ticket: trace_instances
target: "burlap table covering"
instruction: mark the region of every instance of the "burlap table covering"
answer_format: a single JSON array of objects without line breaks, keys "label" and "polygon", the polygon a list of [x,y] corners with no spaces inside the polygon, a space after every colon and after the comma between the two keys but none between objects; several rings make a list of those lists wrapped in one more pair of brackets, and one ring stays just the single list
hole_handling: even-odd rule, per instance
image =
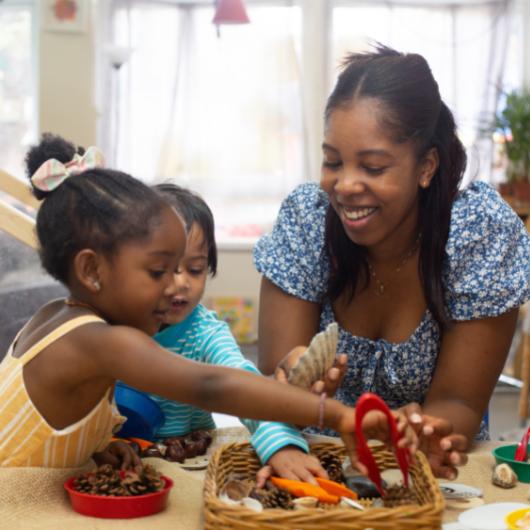
[{"label": "burlap table covering", "polygon": [[[518,482],[515,488],[505,489],[495,486],[491,483],[492,472],[495,465],[495,460],[491,452],[494,447],[514,442],[483,442],[477,443],[475,448],[470,453],[467,465],[459,469],[459,475],[455,482],[461,483],[480,488],[484,491],[484,503],[505,502],[520,502],[530,504],[530,499],[528,496],[530,489],[530,484]],[[450,503],[444,512],[444,522],[452,522],[457,520],[459,515],[463,510],[454,508],[454,503]],[[465,505],[462,509],[469,509]]]},{"label": "burlap table covering", "polygon": [[[201,529],[203,525],[202,507],[204,471],[185,471],[176,464],[155,458],[148,458],[143,461],[154,466],[163,474],[174,480],[174,486],[170,493],[168,507],[163,512],[147,517],[132,519],[103,519],[84,516],[73,511],[63,484],[67,478],[89,470],[94,467],[93,463],[81,468],[65,469],[27,468],[0,468],[0,530],[108,530],[192,530]],[[214,434],[213,442],[208,452],[212,452],[225,443],[248,441],[249,433],[244,427],[232,427],[217,430]]]},{"label": "burlap table covering", "polygon": [[98,530],[102,529],[123,530],[193,530],[202,528],[202,493],[203,481],[201,477],[180,469],[177,465],[158,459],[146,459],[147,462],[155,466],[160,472],[174,480],[174,486],[171,491],[167,508],[162,512],[148,517],[132,519],[102,519],[83,516],[73,511],[63,485],[65,480],[86,470],[90,467],[73,469],[20,468],[0,468],[0,529],[11,530]]}]

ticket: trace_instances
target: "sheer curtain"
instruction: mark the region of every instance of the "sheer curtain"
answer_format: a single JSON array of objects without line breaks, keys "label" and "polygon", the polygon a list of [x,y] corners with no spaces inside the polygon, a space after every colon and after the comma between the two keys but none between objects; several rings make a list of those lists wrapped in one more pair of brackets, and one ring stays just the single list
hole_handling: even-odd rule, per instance
[{"label": "sheer curtain", "polygon": [[36,116],[36,87],[35,78],[36,74],[37,52],[35,44],[35,7],[31,1],[9,1],[0,2],[0,144],[0,168],[23,179],[23,161],[26,149],[34,139],[37,121]]},{"label": "sheer curtain", "polygon": [[119,125],[113,139],[109,133],[109,143],[115,143],[116,165],[149,182],[171,179],[202,194],[213,209],[221,237],[256,236],[272,224],[280,202],[295,185],[304,179],[306,163],[299,60],[301,10],[287,2],[261,3],[247,7],[251,24],[240,26],[222,26],[220,38],[212,24],[213,6],[202,3],[179,4],[154,1],[115,1],[111,13],[112,42],[132,49],[130,59],[113,76],[118,86],[118,112],[109,113]]},{"label": "sheer curtain", "polygon": [[[468,151],[468,168],[464,181],[472,179],[491,180],[491,167],[492,145],[491,135],[483,131],[491,125],[503,83],[503,77],[510,26],[510,16],[513,6],[513,0],[474,1],[466,0],[455,1],[421,0],[412,1],[388,0],[383,1],[373,0],[369,2],[336,2],[333,11],[333,68],[346,51],[366,49],[369,43],[377,41],[405,52],[418,52],[427,59],[438,82],[442,97],[455,114],[460,136]],[[336,78],[336,69],[331,77]]]}]

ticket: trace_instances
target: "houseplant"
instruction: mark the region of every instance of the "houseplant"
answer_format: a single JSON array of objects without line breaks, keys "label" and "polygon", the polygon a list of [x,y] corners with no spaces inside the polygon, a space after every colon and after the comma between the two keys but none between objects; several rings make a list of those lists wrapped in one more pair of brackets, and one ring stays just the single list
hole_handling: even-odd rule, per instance
[{"label": "houseplant", "polygon": [[513,194],[516,199],[525,202],[530,202],[530,91],[523,90],[510,92],[506,96],[505,108],[496,115],[495,123],[496,129],[503,135],[505,151],[508,162],[507,179],[512,184]]}]

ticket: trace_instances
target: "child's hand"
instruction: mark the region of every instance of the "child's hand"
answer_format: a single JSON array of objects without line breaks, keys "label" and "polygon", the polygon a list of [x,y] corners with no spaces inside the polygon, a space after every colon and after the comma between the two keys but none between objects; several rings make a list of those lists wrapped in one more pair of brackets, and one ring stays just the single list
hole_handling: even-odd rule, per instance
[{"label": "child's hand", "polygon": [[[346,412],[344,413],[339,425],[339,431],[344,442],[353,466],[366,475],[368,471],[365,466],[358,461],[356,456],[355,417],[355,413],[354,409],[346,408]],[[387,417],[380,411],[374,410],[365,414],[362,421],[362,429],[366,440],[376,439],[386,443],[390,442],[390,431]],[[398,443],[398,447],[403,448],[408,448],[412,454],[417,450],[418,440],[416,433],[410,424],[405,414],[401,411],[392,411],[396,422],[398,432],[402,435]]]},{"label": "child's hand", "polygon": [[274,475],[283,478],[308,482],[312,484],[317,485],[316,481],[314,477],[328,478],[327,474],[316,457],[308,454],[296,447],[292,446],[280,449],[270,457],[266,465],[260,469],[256,476],[257,482],[256,487],[260,488],[264,486],[267,479]]},{"label": "child's hand", "polygon": [[448,420],[423,414],[419,405],[412,402],[401,409],[406,414],[419,437],[419,449],[426,455],[434,475],[437,477],[452,480],[456,478],[458,474],[456,467],[464,465],[467,461],[467,439],[464,435],[453,433],[452,424]]},{"label": "child's hand", "polygon": [[[325,392],[330,397],[334,396],[345,375],[347,367],[347,354],[341,354],[336,357],[333,367],[329,369],[325,375],[324,380],[319,380],[314,383],[310,390],[319,395]],[[275,371],[274,377],[280,382],[288,382],[288,373],[308,347],[304,346],[297,346],[290,351],[279,363]]]},{"label": "child's hand", "polygon": [[140,472],[142,468],[142,463],[140,458],[130,446],[128,443],[121,441],[112,441],[102,452],[94,453],[92,457],[98,466],[105,464],[110,464],[115,468],[124,470],[129,469],[133,469],[138,472]]}]

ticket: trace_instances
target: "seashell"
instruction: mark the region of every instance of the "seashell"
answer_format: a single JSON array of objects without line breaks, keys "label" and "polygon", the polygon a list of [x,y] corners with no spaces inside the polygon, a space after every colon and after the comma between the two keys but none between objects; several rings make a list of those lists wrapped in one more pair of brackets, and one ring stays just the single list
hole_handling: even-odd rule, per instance
[{"label": "seashell", "polygon": [[241,502],[243,506],[244,506],[256,512],[262,512],[263,510],[263,506],[261,502],[256,499],[249,497],[244,497]]},{"label": "seashell", "polygon": [[496,466],[493,471],[492,479],[492,483],[500,487],[508,489],[516,486],[517,480],[517,476],[511,467],[507,463],[503,463]]},{"label": "seashell", "polygon": [[359,503],[349,498],[345,497],[341,497],[340,506],[346,508],[351,508],[361,510],[365,510],[365,507],[363,506]]},{"label": "seashell", "polygon": [[241,505],[241,501],[237,501],[230,498],[226,493],[227,492],[221,492],[219,495],[219,499],[226,504],[234,506],[239,505]]},{"label": "seashell", "polygon": [[325,331],[321,332],[314,336],[306,351],[302,354],[294,366],[289,370],[288,379],[289,383],[302,388],[309,388],[318,380],[323,379],[326,373],[333,365],[336,354],[338,339],[338,324],[335,322],[328,325]]},{"label": "seashell", "polygon": [[318,503],[318,498],[310,496],[306,496],[304,497],[300,497],[293,500],[294,508],[296,510],[308,509],[315,508]]},{"label": "seashell", "polygon": [[240,504],[242,500],[248,496],[252,489],[252,485],[247,481],[233,480],[229,480],[225,485],[221,492],[219,496],[221,498],[222,495],[224,495],[233,501],[237,501],[238,504]]}]

